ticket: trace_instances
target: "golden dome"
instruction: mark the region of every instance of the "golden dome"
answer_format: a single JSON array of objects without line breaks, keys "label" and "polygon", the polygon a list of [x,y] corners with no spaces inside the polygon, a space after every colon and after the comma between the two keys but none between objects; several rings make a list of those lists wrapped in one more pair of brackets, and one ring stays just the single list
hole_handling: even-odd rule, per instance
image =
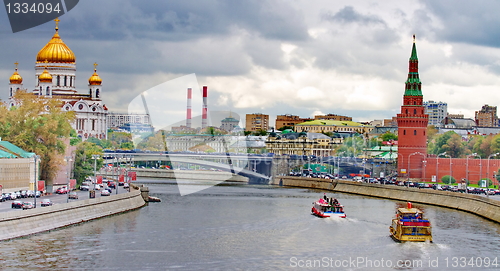
[{"label": "golden dome", "polygon": [[97,63],[94,63],[94,71],[93,75],[89,78],[89,85],[101,85],[102,81],[102,80],[96,72],[96,69]]},{"label": "golden dome", "polygon": [[15,64],[16,66],[15,71],[11,77],[10,78],[10,83],[13,84],[22,84],[22,80],[23,80],[21,76],[19,75],[17,65],[18,65],[17,61]]},{"label": "golden dome", "polygon": [[63,42],[58,33],[58,23],[59,21],[56,17],[56,27],[55,29],[56,31],[51,40],[38,52],[36,60],[38,64],[46,60],[51,63],[75,63],[76,59],[75,55],[67,45]]},{"label": "golden dome", "polygon": [[39,76],[39,82],[44,83],[52,83],[52,77],[49,72],[48,72],[46,68],[43,73]]}]

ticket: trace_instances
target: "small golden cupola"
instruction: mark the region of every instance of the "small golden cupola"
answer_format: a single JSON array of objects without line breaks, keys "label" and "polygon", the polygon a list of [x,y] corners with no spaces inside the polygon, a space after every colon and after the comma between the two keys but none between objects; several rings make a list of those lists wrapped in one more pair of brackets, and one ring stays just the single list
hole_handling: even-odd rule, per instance
[{"label": "small golden cupola", "polygon": [[63,42],[58,33],[58,24],[60,20],[57,17],[55,20],[56,24],[55,31],[56,31],[52,38],[39,52],[36,59],[37,63],[41,63],[46,60],[50,63],[70,63],[75,64],[76,58],[74,54],[68,46]]},{"label": "small golden cupola", "polygon": [[94,63],[94,72],[90,78],[89,77],[89,81],[88,79],[89,85],[100,85],[102,84],[102,80],[99,76],[96,71],[97,63]]},{"label": "small golden cupola", "polygon": [[22,78],[19,74],[18,71],[18,64],[17,62],[13,64],[17,65],[16,66],[15,71],[11,77],[10,78],[10,84],[22,84],[23,79]]},{"label": "small golden cupola", "polygon": [[45,60],[45,68],[42,74],[38,77],[40,83],[52,83],[52,79],[53,79],[50,73],[48,72],[47,67],[47,60]]}]

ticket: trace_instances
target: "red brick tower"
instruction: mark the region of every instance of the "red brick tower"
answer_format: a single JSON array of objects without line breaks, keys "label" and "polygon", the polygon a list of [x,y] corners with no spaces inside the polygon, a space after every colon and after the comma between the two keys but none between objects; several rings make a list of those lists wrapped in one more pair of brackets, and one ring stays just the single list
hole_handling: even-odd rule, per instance
[{"label": "red brick tower", "polygon": [[421,90],[421,84],[418,71],[418,61],[415,40],[415,34],[413,37],[413,46],[411,56],[409,60],[409,72],[407,81],[405,83],[405,92],[403,98],[403,104],[401,107],[401,113],[397,114],[398,130],[398,175],[401,177],[418,178],[422,178],[423,172],[423,162],[427,155],[427,133],[428,116],[425,112],[425,108],[423,105],[423,96]]}]

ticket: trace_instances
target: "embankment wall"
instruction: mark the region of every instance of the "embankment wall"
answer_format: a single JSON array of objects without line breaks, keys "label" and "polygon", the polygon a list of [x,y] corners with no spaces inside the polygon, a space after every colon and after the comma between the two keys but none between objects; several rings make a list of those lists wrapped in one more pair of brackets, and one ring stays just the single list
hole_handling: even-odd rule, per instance
[{"label": "embankment wall", "polygon": [[133,210],[144,206],[145,202],[142,197],[141,190],[131,189],[132,192],[104,197],[75,201],[68,203],[44,207],[40,207],[39,202],[36,209],[13,211],[0,213],[0,240],[5,240],[51,230],[107,216]]},{"label": "embankment wall", "polygon": [[350,181],[292,177],[283,176],[274,178],[273,184],[286,186],[319,189],[345,193],[355,194],[395,200],[407,201],[445,207],[455,209],[472,213],[496,222],[500,222],[500,201],[481,196],[454,192],[402,187],[391,185],[373,184],[361,183]]}]

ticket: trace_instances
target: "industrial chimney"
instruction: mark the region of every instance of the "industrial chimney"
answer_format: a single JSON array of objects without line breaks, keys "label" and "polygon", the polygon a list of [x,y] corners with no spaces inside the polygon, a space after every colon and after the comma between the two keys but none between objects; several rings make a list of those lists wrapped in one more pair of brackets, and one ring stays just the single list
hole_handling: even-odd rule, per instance
[{"label": "industrial chimney", "polygon": [[201,128],[203,129],[207,127],[207,96],[208,90],[207,86],[203,86],[203,97],[202,114],[202,126]]},{"label": "industrial chimney", "polygon": [[187,91],[187,109],[186,126],[187,128],[191,128],[192,124],[192,88],[188,88]]}]

